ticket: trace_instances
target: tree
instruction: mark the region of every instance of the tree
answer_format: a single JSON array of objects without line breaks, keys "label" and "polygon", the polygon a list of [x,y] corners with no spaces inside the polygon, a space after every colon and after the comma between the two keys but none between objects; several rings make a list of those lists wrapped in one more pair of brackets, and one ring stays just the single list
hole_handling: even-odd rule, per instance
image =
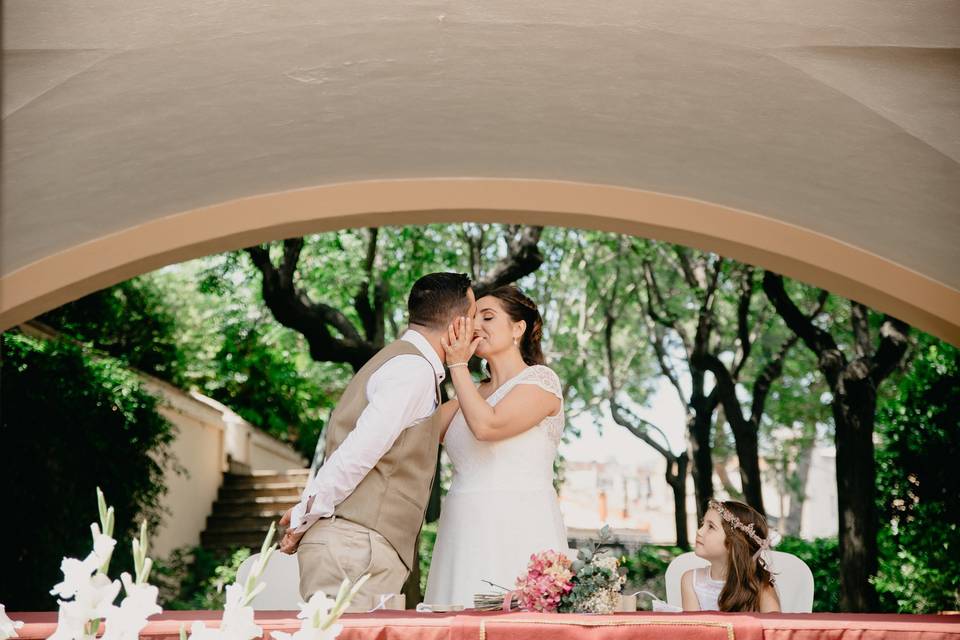
[{"label": "tree", "polygon": [[[765,513],[763,502],[759,455],[760,428],[772,386],[782,374],[789,353],[799,338],[790,331],[785,338],[780,338],[778,328],[768,326],[766,308],[755,313],[751,309],[755,292],[759,289],[752,266],[744,266],[735,277],[739,282],[736,306],[736,351],[729,367],[716,355],[708,350],[694,352],[695,363],[714,374],[719,397],[733,433],[740,470],[742,490],[746,502],[761,513]],[[737,393],[737,387],[754,347],[758,342],[766,353],[762,364],[753,376],[753,382],[748,391],[750,412],[746,414]],[[827,296],[823,293],[809,317],[814,319],[821,311]]]},{"label": "tree", "polygon": [[871,578],[877,571],[877,546],[876,477],[873,436],[879,386],[898,367],[908,347],[908,324],[887,315],[875,322],[868,307],[856,302],[849,304],[853,343],[850,357],[841,349],[838,342],[830,332],[818,326],[798,308],[785,289],[783,277],[767,270],[764,275],[763,287],[767,296],[787,325],[817,358],[817,366],[824,376],[832,394],[831,406],[835,427],[839,525],[839,545],[841,561],[841,606],[847,611],[870,611],[876,609],[878,602]]},{"label": "tree", "polygon": [[[594,320],[587,320],[587,313],[582,314],[580,338],[588,334],[586,324],[597,325],[599,330],[592,333],[602,341],[602,349],[599,354],[606,386],[605,395],[612,419],[664,457],[666,464],[665,478],[674,495],[676,543],[679,548],[689,548],[686,506],[686,482],[689,458],[686,450],[677,455],[671,450],[669,441],[662,429],[637,415],[628,405],[643,402],[648,390],[637,383],[643,370],[644,341],[638,340],[634,332],[639,325],[638,305],[629,303],[635,300],[636,283],[625,277],[631,275],[635,266],[629,249],[630,239],[622,236],[604,237],[594,238],[593,249],[606,244],[607,260],[601,260],[595,253],[590,261],[591,268],[585,272],[589,286],[586,298],[596,302],[596,313],[589,314]],[[618,332],[621,320],[625,320],[626,332]]]},{"label": "tree", "polygon": [[[396,272],[394,265],[385,265],[380,245],[380,228],[367,229],[366,253],[359,265],[348,262],[349,268],[363,274],[353,297],[351,310],[357,323],[339,306],[316,300],[298,280],[298,267],[305,244],[304,237],[284,240],[279,263],[275,265],[268,246],[254,246],[245,250],[262,276],[262,294],[265,303],[279,323],[300,333],[306,338],[313,360],[348,363],[356,372],[384,345],[387,336],[386,327],[391,310],[387,308],[392,289],[404,291],[409,290],[410,273],[404,283],[392,282],[390,275]],[[543,261],[537,246],[543,227],[508,226],[504,228],[505,255],[473,284],[478,297],[488,290],[514,281],[536,270]],[[476,255],[479,248],[470,244],[470,270],[476,269]],[[394,255],[389,258],[395,260],[402,257]],[[301,279],[310,277],[300,273]]]},{"label": "tree", "polygon": [[[828,408],[821,398],[827,395],[827,389],[817,371],[815,360],[810,352],[804,349],[792,349],[790,358],[785,361],[783,375],[772,387],[761,427],[761,454],[767,466],[768,477],[779,490],[781,518],[778,527],[783,535],[800,536],[804,508],[806,501],[806,488],[815,448],[821,438],[833,439],[832,424]],[[790,506],[785,509],[788,500]]]},{"label": "tree", "polygon": [[917,340],[916,355],[909,370],[900,379],[895,392],[881,403],[877,418],[877,469],[878,505],[885,524],[880,535],[880,567],[876,582],[885,609],[908,613],[932,613],[960,608],[960,475],[955,470],[960,453],[960,350],[921,332]]},{"label": "tree", "polygon": [[[109,357],[92,357],[73,342],[39,340],[14,332],[3,333],[2,356],[2,422],[0,426],[0,450],[6,453],[0,469],[0,483],[5,489],[5,519],[0,546],[0,601],[15,610],[48,610],[56,605],[48,589],[61,579],[60,560],[64,555],[83,558],[90,548],[89,523],[96,519],[96,487],[101,487],[116,511],[115,538],[123,540],[135,534],[143,518],[155,529],[162,515],[160,501],[164,491],[164,469],[172,463],[169,446],[173,438],[172,426],[156,412],[156,398],[147,393],[125,364]],[[133,568],[128,545],[120,545],[114,554],[121,569]]]},{"label": "tree", "polygon": [[[662,374],[670,381],[686,410],[689,455],[695,490],[698,518],[705,512],[707,502],[713,495],[713,464],[710,444],[714,413],[719,403],[719,394],[716,385],[708,392],[706,374],[700,356],[707,353],[716,327],[715,309],[723,262],[719,256],[655,242],[637,240],[632,245],[642,264],[640,274],[644,295],[640,298],[647,330],[647,339],[654,352]],[[682,362],[689,374],[690,388],[687,392],[676,365],[677,361]]]},{"label": "tree", "polygon": [[128,280],[112,287],[95,292],[40,316],[38,320],[73,339],[105,352],[139,370],[179,385],[185,382],[187,357],[180,340],[171,292],[155,279],[145,277]]}]

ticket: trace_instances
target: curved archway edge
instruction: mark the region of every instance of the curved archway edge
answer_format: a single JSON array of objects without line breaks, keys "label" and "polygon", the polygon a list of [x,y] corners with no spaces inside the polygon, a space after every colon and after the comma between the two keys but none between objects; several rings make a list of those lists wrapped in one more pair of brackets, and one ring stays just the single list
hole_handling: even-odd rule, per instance
[{"label": "curved archway edge", "polygon": [[542,180],[447,178],[362,181],[334,184],[248,197],[171,215],[70,248],[16,270],[0,280],[0,329],[4,330],[85,294],[169,264],[271,240],[351,227],[463,222],[508,222],[596,229],[662,240],[711,251],[813,284],[900,318],[953,344],[960,344],[960,291],[877,255],[825,235],[758,214],[688,198],[614,186]]}]

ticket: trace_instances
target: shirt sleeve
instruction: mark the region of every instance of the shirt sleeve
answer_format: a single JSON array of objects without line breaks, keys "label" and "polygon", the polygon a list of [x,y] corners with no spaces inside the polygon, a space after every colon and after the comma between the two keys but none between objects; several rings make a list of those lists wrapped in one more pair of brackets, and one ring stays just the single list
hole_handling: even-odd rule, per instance
[{"label": "shirt sleeve", "polygon": [[[402,355],[391,359],[374,373],[368,381],[366,391],[368,404],[358,419],[356,426],[318,470],[291,514],[291,530],[298,533],[306,531],[316,520],[333,515],[335,507],[352,493],[367,474],[390,449],[403,430],[422,418],[429,416],[436,408],[436,374],[431,364],[421,356]],[[306,507],[310,497],[315,498],[308,513]]]}]

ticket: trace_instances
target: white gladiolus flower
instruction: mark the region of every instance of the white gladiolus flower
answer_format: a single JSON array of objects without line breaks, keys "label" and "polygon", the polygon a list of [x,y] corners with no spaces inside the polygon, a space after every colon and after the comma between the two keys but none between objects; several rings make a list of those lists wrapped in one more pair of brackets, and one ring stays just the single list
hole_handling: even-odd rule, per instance
[{"label": "white gladiolus flower", "polygon": [[298,618],[304,620],[300,630],[291,635],[283,632],[272,632],[272,636],[278,640],[332,640],[336,638],[343,628],[341,624],[333,624],[324,629],[329,624],[330,612],[336,603],[336,601],[326,596],[322,591],[317,591],[307,603],[301,602]]},{"label": "white gladiolus flower", "polygon": [[300,629],[293,634],[278,632],[272,632],[272,636],[277,640],[333,640],[338,637],[343,628],[342,624],[336,622],[370,575],[364,575],[351,587],[348,580],[344,579],[336,599],[332,600],[320,591],[316,592],[307,603],[300,602],[300,611],[297,617],[303,620]]},{"label": "white gladiolus flower", "polygon": [[4,605],[0,604],[0,640],[19,637],[15,630],[23,627],[24,623],[21,621],[13,621],[6,614]]},{"label": "white gladiolus flower", "polygon": [[74,558],[63,558],[61,564],[61,570],[64,576],[64,580],[53,587],[50,593],[61,598],[70,598],[77,594],[83,585],[89,582],[92,575],[99,567],[99,558],[92,552],[87,558],[82,561]]},{"label": "white gladiolus flower", "polygon": [[89,637],[91,621],[96,621],[91,630],[95,632],[99,624],[99,619],[104,618],[109,613],[118,594],[121,586],[119,581],[112,581],[105,575],[99,572],[87,577],[86,581],[73,585],[76,589],[73,600],[69,602],[59,601],[60,606],[57,629],[50,640],[79,640]]},{"label": "white gladiolus flower", "polygon": [[158,591],[157,587],[147,584],[135,584],[130,574],[125,572],[120,577],[127,595],[118,607],[112,607],[105,617],[106,631],[101,640],[137,640],[140,632],[147,624],[147,618],[152,615],[161,613],[162,609],[157,604]]},{"label": "white gladiolus flower", "polygon": [[190,640],[227,640],[227,636],[218,628],[207,628],[205,624],[198,621],[193,623],[191,629]]},{"label": "white gladiolus flower", "polygon": [[334,600],[326,596],[322,591],[317,591],[310,599],[307,603],[300,602],[300,611],[297,618],[303,619],[324,621],[336,603]]},{"label": "white gladiolus flower", "polygon": [[190,640],[250,640],[262,636],[262,628],[254,623],[254,610],[250,605],[242,605],[246,595],[243,587],[236,583],[226,586],[226,602],[220,628],[207,628],[205,624],[199,621],[194,623],[191,629]]},{"label": "white gladiolus flower", "polygon": [[72,602],[66,602],[60,601],[57,626],[54,634],[47,640],[83,640],[92,636],[88,633],[89,627],[90,619],[85,616],[85,612],[82,606]]},{"label": "white gladiolus flower", "polygon": [[94,544],[94,548],[92,552],[100,561],[101,566],[109,562],[116,544],[116,540],[108,534],[102,533],[99,526],[95,523],[90,526]]},{"label": "white gladiolus flower", "polygon": [[244,604],[248,599],[244,589],[241,585],[234,583],[226,587],[226,602],[221,627],[226,637],[238,640],[245,640],[262,636],[262,628],[254,623],[254,609],[248,604]]}]

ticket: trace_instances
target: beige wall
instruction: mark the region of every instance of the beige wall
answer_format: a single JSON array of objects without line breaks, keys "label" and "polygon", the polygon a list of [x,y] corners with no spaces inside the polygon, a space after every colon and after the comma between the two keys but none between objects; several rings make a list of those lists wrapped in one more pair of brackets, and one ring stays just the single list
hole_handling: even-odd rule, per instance
[{"label": "beige wall", "polygon": [[[308,462],[289,446],[262,432],[223,405],[197,392],[187,392],[148,376],[143,376],[146,389],[160,398],[160,413],[176,427],[176,437],[171,448],[176,461],[174,467],[167,469],[164,479],[167,491],[161,503],[166,510],[161,527],[151,535],[152,557],[165,558],[177,547],[197,545],[222,483],[223,475],[233,462],[237,466],[277,471],[304,468]],[[177,474],[176,467],[184,469],[185,474]]]}]

